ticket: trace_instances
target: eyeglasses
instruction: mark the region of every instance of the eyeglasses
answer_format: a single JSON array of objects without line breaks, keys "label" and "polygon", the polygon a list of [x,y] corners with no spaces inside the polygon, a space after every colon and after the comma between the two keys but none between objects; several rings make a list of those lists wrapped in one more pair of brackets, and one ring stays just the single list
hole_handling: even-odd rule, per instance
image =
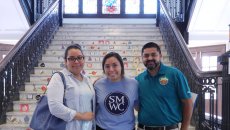
[{"label": "eyeglasses", "polygon": [[75,62],[77,61],[75,60],[80,61],[84,60],[84,56],[78,56],[76,57],[71,57],[68,58],[67,57],[68,61]]}]

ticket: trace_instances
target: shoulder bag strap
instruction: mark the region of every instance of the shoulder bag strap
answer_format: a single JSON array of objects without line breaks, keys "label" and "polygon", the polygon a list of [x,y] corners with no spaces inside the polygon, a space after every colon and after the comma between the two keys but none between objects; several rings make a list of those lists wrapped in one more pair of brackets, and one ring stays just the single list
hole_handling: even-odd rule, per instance
[{"label": "shoulder bag strap", "polygon": [[[65,96],[65,91],[67,87],[65,78],[63,73],[58,71],[58,72],[53,73],[53,75],[56,73],[58,73],[61,77],[64,87],[64,94]],[[66,101],[64,97],[63,98],[63,103],[66,107]],[[47,90],[46,88],[46,91],[42,94],[45,94]],[[49,85],[49,82],[48,83]]]},{"label": "shoulder bag strap", "polygon": [[64,92],[67,87],[66,84],[66,81],[63,73],[61,72],[55,72],[57,73],[61,76],[64,87]]},{"label": "shoulder bag strap", "polygon": [[65,91],[67,87],[66,85],[66,81],[63,73],[59,71],[54,73],[57,73],[61,76],[64,87],[64,90],[63,103],[66,107],[67,106],[66,101],[64,97],[65,97]]}]

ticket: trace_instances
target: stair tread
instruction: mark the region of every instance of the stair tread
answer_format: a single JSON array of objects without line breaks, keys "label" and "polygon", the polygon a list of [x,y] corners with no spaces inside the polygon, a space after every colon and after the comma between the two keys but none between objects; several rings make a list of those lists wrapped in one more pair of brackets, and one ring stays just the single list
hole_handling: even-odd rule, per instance
[{"label": "stair tread", "polygon": [[[52,70],[61,70],[64,68],[58,67],[35,67],[35,69],[39,69]],[[89,68],[84,68],[84,70],[102,70],[102,68],[95,68],[87,69]],[[134,70],[137,68],[125,68],[125,70]],[[56,62],[48,62],[42,61],[42,63],[56,63]],[[171,63],[169,62],[163,62],[166,63]],[[88,63],[92,63],[91,62],[88,62]],[[31,74],[32,76],[34,75],[32,74]],[[94,63],[96,62],[92,62],[93,63]],[[57,64],[58,63],[59,63],[58,61]],[[60,62],[60,63],[61,63],[62,62]],[[130,62],[129,61],[129,63],[130,63]],[[101,64],[100,63],[100,65],[101,65]]]},{"label": "stair tread", "polygon": [[[93,43],[95,44],[89,43],[87,44],[86,42],[85,44],[83,43],[80,45],[87,46],[94,46],[92,45],[99,46],[106,46],[110,45],[119,46],[138,46],[142,47],[142,44],[119,44],[115,43],[103,44]],[[57,46],[64,45],[62,44],[58,45],[60,44],[52,44],[48,47]],[[163,46],[165,44],[162,43],[160,44],[159,45],[159,46]],[[91,41],[94,42],[96,41]]]},{"label": "stair tread", "polygon": [[28,104],[37,103],[37,101],[35,100],[21,100],[17,101],[13,101],[13,103],[22,104]]},{"label": "stair tread", "polygon": [[37,91],[20,91],[21,94],[28,94],[26,93],[35,94],[43,94],[45,92]]},{"label": "stair tread", "polygon": [[8,112],[5,114],[10,115],[15,115],[20,116],[29,115],[33,115],[33,112],[24,112],[12,111],[13,112]]},{"label": "stair tread", "polygon": [[[25,82],[25,85],[32,85],[36,83],[33,82]],[[46,83],[44,80],[43,82],[39,82],[35,84],[41,84],[42,85],[47,84],[47,80]],[[22,90],[21,92],[23,92]]]},{"label": "stair tread", "polygon": [[135,36],[127,38],[128,37],[122,37],[118,36],[116,37],[112,36],[106,37],[102,36],[96,37],[97,36],[91,37],[84,36],[74,37],[75,36],[69,37],[58,37],[54,36],[55,39],[58,40],[62,40],[66,41],[67,40],[73,40],[71,41],[78,40],[82,40],[86,39],[93,40],[112,40],[110,41],[119,40],[117,39],[122,40],[126,40],[133,41],[131,40],[136,39],[140,41],[143,40],[153,41],[157,40],[161,40],[163,39],[159,36],[161,35],[157,36],[154,37],[152,36],[150,37],[139,37]]},{"label": "stair tread", "polygon": [[[145,43],[145,42],[149,42],[149,40],[138,40],[138,39],[133,39],[133,40],[111,40],[111,43],[112,41],[116,41],[116,42],[123,41],[123,42],[129,42],[129,41],[136,42],[136,41],[140,41]],[[83,40],[68,40],[69,39],[65,40],[67,43],[68,41],[75,41],[76,42],[78,41],[78,42],[94,41],[95,42],[95,40],[91,40],[91,39],[83,39]],[[158,42],[163,42],[163,40],[157,40],[158,39],[154,40],[156,42],[158,43]],[[59,40],[59,39],[52,39],[52,41],[63,41],[63,40]],[[107,40],[107,39],[100,39],[100,40]],[[96,40],[96,41],[99,41],[99,40]],[[157,42],[157,41],[159,41]]]},{"label": "stair tread", "polygon": [[[30,125],[28,124],[15,124],[5,123],[7,124],[2,124],[1,123],[0,128],[6,128],[19,127],[28,127]],[[14,129],[13,128],[13,130],[14,130]]]}]

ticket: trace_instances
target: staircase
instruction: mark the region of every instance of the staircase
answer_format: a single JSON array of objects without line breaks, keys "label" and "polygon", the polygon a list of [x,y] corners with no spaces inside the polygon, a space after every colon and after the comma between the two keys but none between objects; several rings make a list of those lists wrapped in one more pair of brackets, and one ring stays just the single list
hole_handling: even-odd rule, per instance
[{"label": "staircase", "polygon": [[46,84],[53,72],[61,70],[64,66],[63,58],[65,49],[68,45],[72,44],[77,43],[81,45],[85,56],[85,62],[84,73],[89,76],[92,82],[99,77],[103,75],[102,70],[102,61],[103,57],[107,52],[114,51],[118,52],[122,57],[124,62],[125,70],[125,74],[128,76],[133,77],[143,71],[145,67],[143,66],[141,57],[141,49],[143,45],[148,42],[153,41],[159,44],[162,50],[163,59],[162,60],[164,64],[170,65],[170,62],[162,40],[161,35],[157,27],[153,24],[127,24],[123,25],[113,24],[108,25],[102,24],[64,24],[55,35],[49,47],[43,55],[38,65],[34,70],[30,76],[30,81],[25,83],[25,91],[20,91],[20,100],[13,102],[14,106],[13,107],[14,111],[7,113],[7,123],[0,126],[0,130],[31,130],[28,126],[34,110],[36,105],[36,96],[42,94],[46,89]]}]

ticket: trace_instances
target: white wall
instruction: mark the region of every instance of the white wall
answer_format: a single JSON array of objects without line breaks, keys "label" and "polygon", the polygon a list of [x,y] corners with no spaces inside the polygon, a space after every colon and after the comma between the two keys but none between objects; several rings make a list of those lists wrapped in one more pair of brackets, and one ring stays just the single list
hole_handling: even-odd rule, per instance
[{"label": "white wall", "polygon": [[206,46],[211,45],[224,44],[226,45],[226,49],[229,50],[230,49],[229,42],[229,34],[230,14],[230,1],[228,0],[197,0],[197,1],[192,18],[191,18],[188,30],[189,32],[189,46],[193,47],[198,46]]},{"label": "white wall", "polygon": [[29,28],[29,23],[28,23],[26,18],[20,5],[19,0],[0,0],[0,19],[1,17],[0,24],[0,43],[7,44],[16,44],[18,41],[24,34]]}]

